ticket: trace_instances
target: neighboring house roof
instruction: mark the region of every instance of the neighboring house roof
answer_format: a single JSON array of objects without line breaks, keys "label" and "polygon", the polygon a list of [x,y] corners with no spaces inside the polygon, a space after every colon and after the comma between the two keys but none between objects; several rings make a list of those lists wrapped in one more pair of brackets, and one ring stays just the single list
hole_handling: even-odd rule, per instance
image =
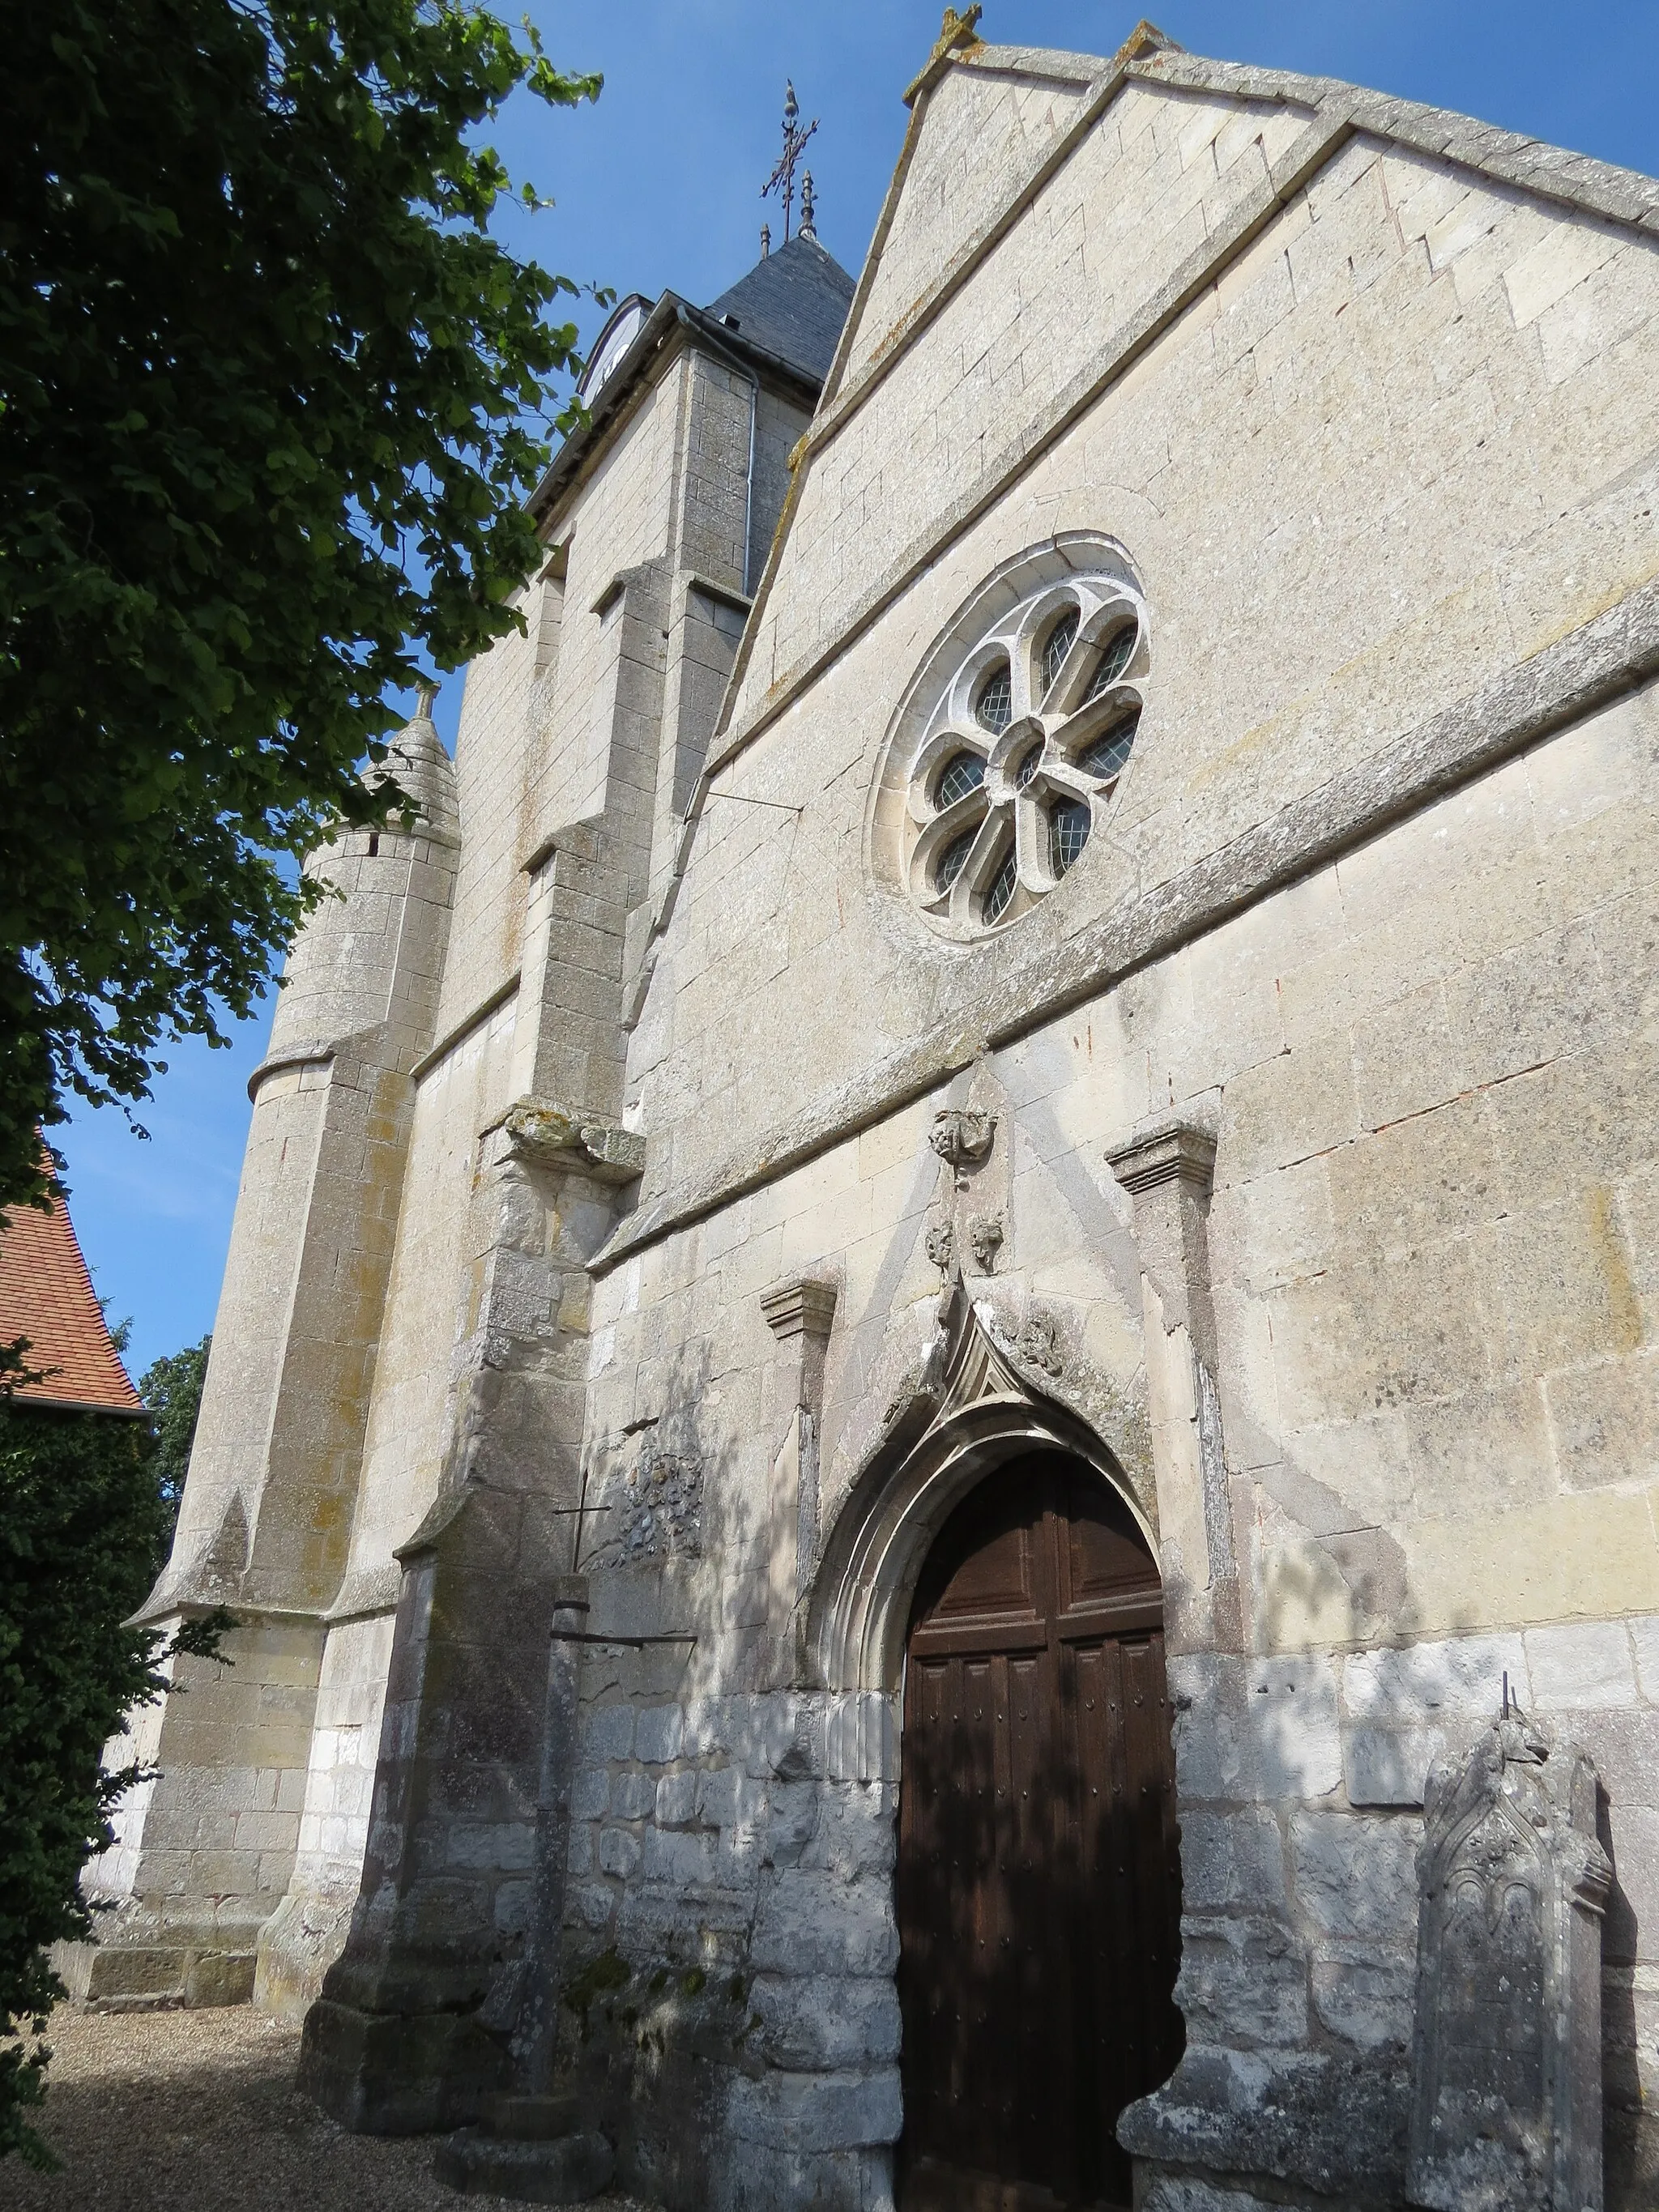
[{"label": "neighboring house roof", "polygon": [[25,1205],[0,1213],[0,1345],[28,1339],[24,1364],[44,1379],[15,1389],[17,1401],[137,1415],[145,1411],[114,1347],[66,1208],[60,1199],[47,1212]]},{"label": "neighboring house roof", "polygon": [[814,239],[796,236],[759,260],[747,274],[708,306],[707,313],[728,329],[734,329],[763,350],[800,368],[821,383],[829,372],[855,288],[854,280]]}]

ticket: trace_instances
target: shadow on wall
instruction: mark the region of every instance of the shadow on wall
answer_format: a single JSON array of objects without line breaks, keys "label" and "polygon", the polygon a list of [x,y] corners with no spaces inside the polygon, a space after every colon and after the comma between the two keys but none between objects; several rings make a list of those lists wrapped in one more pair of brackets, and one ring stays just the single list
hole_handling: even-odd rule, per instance
[{"label": "shadow on wall", "polygon": [[726,1747],[718,1716],[735,1695],[755,1692],[765,1662],[768,1525],[763,1510],[764,1471],[745,1464],[738,1436],[745,1426],[732,1377],[714,1378],[707,1339],[686,1345],[665,1330],[671,1352],[641,1366],[635,1419],[591,1446],[579,1540],[579,1570],[590,1578],[589,1632],[599,1639],[582,1649],[579,1771],[574,1780],[559,2037],[560,2065],[617,2146],[619,2172],[630,2185],[671,2203],[705,2202],[716,2160],[732,2154],[717,2138],[725,2083],[756,2063],[750,1956],[762,1869],[769,1863],[766,1789]]}]

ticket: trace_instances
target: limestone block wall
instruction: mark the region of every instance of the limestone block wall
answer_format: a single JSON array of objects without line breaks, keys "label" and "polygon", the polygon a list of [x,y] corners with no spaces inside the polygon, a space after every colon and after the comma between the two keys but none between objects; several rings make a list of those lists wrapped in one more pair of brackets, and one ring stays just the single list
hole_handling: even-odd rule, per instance
[{"label": "limestone block wall", "polygon": [[[1653,1617],[1639,1615],[1329,1655],[1252,1660],[1193,1654],[1173,1666],[1183,1869],[1182,1964],[1177,1995],[1188,2026],[1189,2099],[1160,2130],[1133,2121],[1134,2148],[1159,2158],[1267,2170],[1318,2187],[1321,2169],[1401,2187],[1417,1959],[1419,1849],[1425,1777],[1434,1757],[1461,1755],[1509,1694],[1551,1731],[1589,1750],[1607,1797],[1601,1833],[1616,1875],[1603,1936],[1602,2068],[1607,2107],[1607,2203],[1617,2208],[1646,2202],[1654,2154],[1639,2115],[1651,2103],[1659,2048],[1653,1936],[1655,1759],[1659,1733],[1651,1667]],[[1235,2113],[1200,2111],[1197,2085],[1221,2053],[1244,2054],[1272,2092],[1241,2100]]]},{"label": "limestone block wall", "polygon": [[[330,1615],[301,1841],[289,1895],[260,1948],[259,2002],[279,2012],[302,2012],[340,1945],[363,1858],[392,1618],[403,1572],[397,1554],[428,1514],[447,1468],[459,1482],[480,1449],[476,1393],[500,1362],[502,1328],[581,1329],[580,1301],[538,1317],[507,1278],[526,1255],[500,1249],[499,1204],[485,1164],[509,1104],[528,1095],[612,1118],[623,1106],[620,1036],[627,915],[647,890],[653,838],[671,842],[701,760],[733,643],[730,605],[708,595],[741,583],[751,386],[717,362],[683,353],[647,386],[554,524],[550,560],[523,599],[527,635],[507,638],[469,670],[454,774],[463,838],[433,1049],[416,1066],[404,1182],[344,1575]],[[756,451],[776,474],[776,447],[804,418],[768,397]],[[672,681],[673,735],[665,753],[665,684]],[[586,1236],[591,1248],[609,1227],[608,1212]]]},{"label": "limestone block wall", "polygon": [[441,823],[412,830],[343,831],[307,860],[307,871],[337,893],[325,899],[308,918],[287,966],[276,1004],[269,1060],[391,1025],[400,1036],[430,1036],[447,939],[451,884],[455,867],[453,814],[445,807]]},{"label": "limestone block wall", "polygon": [[[570,1929],[562,2062],[604,2114],[633,2182],[668,2203],[739,2209],[811,2202],[852,2207],[890,2202],[890,2146],[900,2128],[898,2004],[892,1978],[898,1946],[891,1905],[896,1794],[889,1700],[750,1693],[659,1703],[670,1670],[628,1670],[584,1705],[581,1764],[574,1794],[570,1872],[575,1927]],[[688,2106],[703,2116],[694,2131],[684,2124]]]},{"label": "limestone block wall", "polygon": [[[403,733],[423,809],[420,826],[347,833],[308,863],[332,890],[295,945],[265,1064],[254,1076],[252,1122],[198,1432],[173,1552],[143,1614],[165,1629],[187,1610],[226,1605],[237,1621],[225,1644],[229,1668],[193,1663],[189,1697],[171,1698],[137,1728],[161,1774],[125,1812],[118,1846],[88,1877],[93,1893],[119,1900],[120,1911],[100,1923],[100,1942],[70,1962],[71,1982],[94,1995],[143,1993],[193,2002],[234,2002],[250,1992],[258,1932],[285,1893],[295,1863],[326,1613],[342,1583],[401,1184],[415,1064],[431,1038],[455,855],[447,763],[423,714]],[[130,1746],[118,1736],[110,1759],[125,1764]]]},{"label": "limestone block wall", "polygon": [[1105,66],[1095,57],[1018,49],[1018,57],[1036,72],[1024,80],[993,65],[953,68],[930,91],[902,160],[892,228],[880,245],[840,382],[854,381],[883,351],[939,276],[1001,211],[1051,151],[1058,135],[1076,119],[1087,89]]},{"label": "limestone block wall", "polygon": [[398,1572],[392,1552],[413,1533],[433,1500],[450,1434],[453,1360],[470,1325],[477,1285],[468,1278],[472,1181],[479,1134],[510,1103],[509,1073],[516,1009],[509,1000],[471,1031],[422,1079],[414,1110],[402,1211],[386,1297],[386,1319],[363,1455],[363,1473],[352,1525],[349,1568],[339,1601],[347,1612],[376,1602],[389,1612],[396,1601]]},{"label": "limestone block wall", "polygon": [[[885,574],[924,520],[957,507],[1021,425],[1033,422],[1087,366],[1109,352],[1112,340],[1184,257],[1218,228],[1306,123],[1292,108],[1170,94],[1128,84],[940,313],[923,343],[896,356],[881,380],[879,405],[857,409],[852,387],[829,405],[826,421],[841,426],[812,470],[792,526],[791,576],[799,566],[801,588],[780,595],[757,645],[739,712],[787,672],[816,659],[877,578]],[[927,257],[933,241],[923,230],[912,250]]]},{"label": "limestone block wall", "polygon": [[270,1054],[253,1083],[253,1112],[200,1419],[172,1559],[150,1604],[157,1613],[181,1602],[226,1601],[321,1609],[339,1587],[401,1187],[414,1063],[432,1036],[455,854],[447,823],[430,833],[349,832],[307,864],[337,893],[322,902],[297,942],[278,1001]]},{"label": "limestone block wall", "polygon": [[[1221,966],[1200,945],[1188,957],[1193,1018],[1179,1050],[1202,1053],[1222,994],[1255,1031],[1259,1059],[1225,1083],[1212,1238],[1220,1325],[1232,1348],[1229,1439],[1263,1496],[1255,1534],[1267,1640],[1280,1648],[1391,1631],[1432,1638],[1506,1624],[1521,1598],[1533,1620],[1648,1609],[1659,1595],[1650,1514],[1656,1462],[1649,1395],[1655,1317],[1649,1206],[1653,1045],[1645,1010],[1655,915],[1636,843],[1654,816],[1652,741],[1659,702],[1651,688],[1587,720],[1369,845],[1221,936],[1233,955]],[[1186,1091],[1210,1074],[1200,1060],[1170,1074]]]},{"label": "limestone block wall", "polygon": [[160,1775],[124,1813],[113,1849],[87,1869],[86,1893],[101,1905],[95,1943],[68,1947],[60,1966],[72,1995],[207,2005],[245,2002],[252,1991],[257,1933],[282,1899],[295,1862],[317,1687],[319,1640],[309,1624],[256,1618],[228,1632],[221,1646],[230,1665],[182,1659],[173,1670],[179,1690],[154,1722],[112,1741],[110,1753],[123,1763],[146,1753],[161,1762]]},{"label": "limestone block wall", "polygon": [[[546,668],[538,669],[534,617],[548,585],[533,583],[521,605],[533,635],[509,635],[467,667],[454,769],[464,835],[449,945],[434,1031],[437,1041],[446,1040],[517,972],[522,943],[524,892],[521,863],[532,834],[540,748],[532,717],[532,698],[540,704],[548,688]],[[562,661],[566,633],[561,623],[559,652]]]},{"label": "limestone block wall", "polygon": [[333,1623],[324,1644],[308,1747],[294,1863],[283,1899],[261,1931],[253,1998],[258,2009],[298,2025],[342,1943],[358,1888],[368,1833],[392,1640],[392,1615],[389,1613]]},{"label": "limestone block wall", "polygon": [[[1305,795],[1310,825],[1340,775],[1445,714],[1463,713],[1519,665],[1542,675],[1547,654],[1654,573],[1652,382],[1632,370],[1656,303],[1656,249],[1644,240],[1355,138],[1334,158],[1120,380],[975,525],[935,549],[931,565],[730,766],[733,793],[805,808],[787,869],[762,809],[709,811],[659,964],[665,986],[638,1030],[632,1068],[642,1091],[671,1051],[679,1067],[653,1130],[652,1189],[696,1179],[722,1135],[770,1135],[843,1080],[803,1018],[796,962],[843,1013],[866,1064],[911,1074],[921,1039],[981,1032],[1050,988],[1061,950],[1095,917],[1120,913],[1126,939],[1157,902],[1196,896],[1190,869],[1227,870],[1249,828],[1274,823]],[[862,808],[902,685],[969,594],[1017,551],[1068,526],[1115,531],[1150,595],[1153,690],[1111,828],[1009,946],[969,955],[927,945],[866,886],[837,900],[833,886],[862,841]],[[848,614],[852,579],[880,572],[879,532],[926,532],[947,495],[927,477],[927,438],[896,398],[903,375],[954,387],[957,356],[938,351],[938,326],[814,459],[742,686],[734,731],[806,648],[768,642],[790,623],[830,639]],[[890,474],[880,499],[855,492],[848,453],[863,423]],[[966,286],[1014,288],[1005,243]],[[769,977],[746,972],[787,931],[790,954]],[[1136,88],[1172,130],[1188,102]],[[734,964],[746,974],[740,1010],[723,986]]]},{"label": "limestone block wall", "polygon": [[679,830],[690,805],[744,627],[747,605],[738,592],[719,597],[707,581],[687,577],[677,580],[671,615],[659,758],[655,780],[651,883],[630,933],[631,953],[625,968],[630,984],[638,975],[647,934],[655,925],[679,852]]},{"label": "limestone block wall", "polygon": [[[241,1480],[258,1474],[273,1424],[286,1347],[282,1322],[293,1310],[304,1246],[296,1230],[309,1207],[327,1107],[330,1066],[321,1060],[276,1071],[261,1085],[250,1128],[215,1332],[216,1353],[209,1358],[213,1391],[204,1393],[189,1482],[181,1503],[173,1558],[181,1565],[205,1560]],[[242,1527],[224,1565],[228,1579],[246,1565],[248,1522],[244,1506]]]},{"label": "limestone block wall", "polygon": [[[677,565],[744,589],[749,551],[745,533],[753,521],[748,480],[748,453],[756,389],[746,376],[704,352],[688,355],[687,428],[683,503],[678,517]],[[770,445],[776,445],[776,416],[772,412]]]},{"label": "limestone block wall", "polygon": [[[1642,858],[1653,833],[1659,701],[1650,688],[1602,708],[976,1063],[975,1096],[998,1103],[1000,1176],[962,1204],[1000,1212],[1005,1240],[975,1291],[1007,1344],[1055,1347],[1060,1373],[1034,1373],[1112,1441],[1125,1483],[1160,1531],[1170,1596],[1187,1914],[1181,1996],[1194,2052],[1245,2053],[1291,2117],[1188,2095],[1139,2148],[1314,2182],[1319,2156],[1363,2156],[1385,2175],[1401,2162],[1423,1777],[1436,1750],[1460,1748],[1510,1692],[1599,1761],[1616,1886],[1605,1937],[1610,2204],[1641,2203],[1638,2110],[1656,2061],[1651,1645],[1659,1463],[1644,1393],[1656,1322],[1644,1209],[1654,1169],[1647,978],[1655,915]],[[811,1898],[787,1998],[769,1918],[820,1832],[833,1832],[845,1773],[817,1749],[820,1708],[778,1678],[771,1499],[786,1413],[759,1293],[801,1273],[838,1286],[818,1425],[816,1554],[820,1557],[937,1322],[939,1275],[926,1249],[944,1173],[926,1138],[945,1085],[782,1171],[757,1162],[753,1188],[631,1252],[626,1226],[594,1295],[584,1548],[597,1631],[666,1639],[586,1658],[587,1754],[576,1789],[569,1929],[590,2053],[604,2051],[643,2185],[700,2201],[648,2124],[653,2085],[694,2078],[781,2202],[846,2191],[882,2146],[833,2135],[854,2075],[877,2114],[892,2089],[876,1990],[890,1971],[890,1796],[866,1796],[864,1855]],[[1171,1108],[1217,1139],[1208,1235],[1233,1550],[1240,1565],[1243,1650],[1195,1638],[1183,1589],[1206,1572],[1201,1511],[1166,1488],[1146,1370],[1137,1228],[1107,1155]],[[733,807],[708,848],[782,866],[777,833]],[[816,2045],[769,2025],[828,2009],[867,2027]],[[700,1068],[691,1048],[651,1076],[653,1109]],[[902,1742],[859,1782],[873,1792],[902,1777]],[[833,2004],[808,1982],[849,1977]]]},{"label": "limestone block wall", "polygon": [[789,459],[810,422],[811,411],[798,395],[790,396],[763,383],[757,416],[754,460],[754,483],[750,508],[747,574],[749,591],[756,589],[763,571],[790,482]]},{"label": "limestone block wall", "polygon": [[520,864],[559,829],[595,816],[604,810],[610,776],[616,672],[621,640],[614,588],[624,573],[665,557],[676,518],[689,370],[684,356],[664,375],[651,383],[596,459],[567,512],[552,527],[569,547],[558,679],[549,708],[545,742],[538,754],[534,823],[519,855]]}]

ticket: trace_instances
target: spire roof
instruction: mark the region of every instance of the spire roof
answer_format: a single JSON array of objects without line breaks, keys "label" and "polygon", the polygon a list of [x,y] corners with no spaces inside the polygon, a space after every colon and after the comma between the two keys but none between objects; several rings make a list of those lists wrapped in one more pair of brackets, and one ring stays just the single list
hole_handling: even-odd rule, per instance
[{"label": "spire roof", "polygon": [[830,367],[854,289],[854,281],[811,235],[798,234],[779,248],[763,255],[748,273],[712,302],[705,312],[757,346],[822,381]]}]

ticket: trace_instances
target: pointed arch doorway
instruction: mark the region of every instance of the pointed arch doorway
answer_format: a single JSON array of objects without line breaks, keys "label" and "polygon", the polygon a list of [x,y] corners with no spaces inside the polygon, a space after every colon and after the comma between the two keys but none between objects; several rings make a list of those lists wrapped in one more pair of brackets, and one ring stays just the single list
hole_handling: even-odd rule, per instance
[{"label": "pointed arch doorway", "polygon": [[905,2130],[901,2150],[901,2212],[1036,2212],[1130,2204],[1130,2166],[1113,2132],[1122,2107],[1166,2079],[1181,2054],[1183,2029],[1172,1998],[1179,1947],[1179,1871],[1159,1575],[1126,1504],[1079,1458],[1042,1450],[1012,1460],[972,1490],[942,1526],[921,1570],[907,1639],[897,1879]]}]

